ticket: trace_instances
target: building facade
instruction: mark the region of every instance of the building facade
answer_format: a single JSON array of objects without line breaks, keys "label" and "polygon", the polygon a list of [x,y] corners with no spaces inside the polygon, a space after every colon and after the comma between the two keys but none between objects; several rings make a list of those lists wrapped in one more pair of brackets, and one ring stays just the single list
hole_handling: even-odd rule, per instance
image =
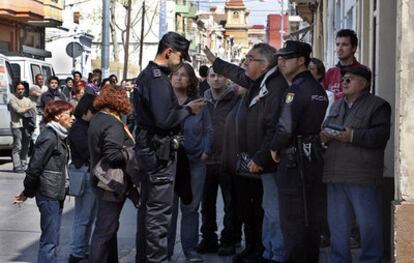
[{"label": "building facade", "polygon": [[272,46],[278,49],[282,47],[283,47],[284,40],[283,42],[283,36],[285,36],[289,31],[289,24],[288,17],[290,17],[286,14],[271,14],[267,16],[267,23],[266,34],[267,42]]},{"label": "building facade", "polygon": [[266,33],[264,25],[254,25],[250,27],[249,27],[248,31],[249,45],[250,47],[256,44],[261,43],[266,43]]},{"label": "building facade", "polygon": [[227,44],[226,48],[231,53],[227,56],[231,57],[234,62],[239,62],[243,56],[247,53],[249,48],[248,29],[248,25],[247,20],[249,12],[244,4],[243,0],[228,0],[225,4],[226,21],[225,28],[225,34],[228,39],[226,43]]},{"label": "building facade", "polygon": [[52,55],[45,50],[45,28],[60,26],[62,23],[62,18],[63,0],[46,0],[42,1],[36,0],[20,0],[16,1],[8,0],[0,0],[0,52],[7,53],[20,54],[43,59]]}]

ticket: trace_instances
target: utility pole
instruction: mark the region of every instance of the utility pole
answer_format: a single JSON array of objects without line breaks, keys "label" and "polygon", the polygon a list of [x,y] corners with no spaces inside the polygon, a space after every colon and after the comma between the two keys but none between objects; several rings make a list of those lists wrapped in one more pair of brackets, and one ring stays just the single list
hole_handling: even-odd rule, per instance
[{"label": "utility pole", "polygon": [[142,70],[143,51],[144,42],[144,38],[145,20],[145,0],[143,0],[142,5],[142,11],[141,26],[141,30],[140,45],[140,49],[139,62],[140,70]]},{"label": "utility pole", "polygon": [[101,57],[102,77],[105,78],[109,76],[109,21],[110,17],[109,6],[109,0],[101,0],[103,1],[102,12],[102,52]]},{"label": "utility pole", "polygon": [[124,58],[123,75],[123,79],[126,79],[127,77],[128,67],[129,49],[130,30],[131,22],[131,14],[132,4],[132,0],[128,0],[128,1],[127,20],[125,41],[124,50]]},{"label": "utility pole", "polygon": [[160,41],[162,37],[162,36],[167,33],[167,29],[166,12],[166,0],[160,0],[160,12],[159,37]]},{"label": "utility pole", "polygon": [[281,22],[280,39],[280,48],[284,47],[283,46],[284,24],[284,0],[280,0],[281,4]]}]

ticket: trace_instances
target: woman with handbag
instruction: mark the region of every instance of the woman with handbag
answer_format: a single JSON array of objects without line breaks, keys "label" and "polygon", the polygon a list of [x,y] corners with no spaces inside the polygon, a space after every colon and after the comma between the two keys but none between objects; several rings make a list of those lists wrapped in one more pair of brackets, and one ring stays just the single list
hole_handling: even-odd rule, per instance
[{"label": "woman with handbag", "polygon": [[[181,222],[181,241],[183,252],[188,262],[199,262],[203,261],[202,257],[197,253],[198,240],[199,234],[199,209],[202,198],[203,191],[206,173],[206,161],[211,151],[211,147],[213,136],[212,126],[210,116],[206,107],[202,111],[187,118],[182,124],[183,143],[184,153],[188,159],[191,187],[192,199],[191,203],[185,203],[182,198],[179,203],[178,196],[174,204],[172,224],[169,235],[169,254],[172,255],[174,248],[178,209],[178,202],[180,205],[182,215]],[[190,101],[196,99],[198,92],[198,79],[191,65],[187,63],[183,63],[178,70],[173,73],[171,77],[171,82],[176,96],[180,105],[184,105]],[[180,167],[178,167],[177,173],[180,171]]]},{"label": "woman with handbag", "polygon": [[90,122],[88,133],[88,142],[90,154],[90,166],[92,170],[91,184],[95,191],[97,202],[97,212],[94,231],[92,237],[89,259],[89,263],[114,263],[118,262],[117,232],[119,227],[119,219],[128,191],[132,186],[127,176],[123,176],[120,183],[124,184],[126,190],[120,194],[112,190],[108,186],[103,184],[98,178],[95,169],[98,163],[113,169],[119,168],[124,170],[128,157],[124,153],[123,148],[134,145],[135,141],[125,124],[121,121],[120,117],[122,113],[127,114],[131,111],[131,107],[125,91],[107,83],[101,90],[94,102],[94,108],[98,111]]},{"label": "woman with handbag", "polygon": [[72,160],[69,169],[69,195],[75,196],[75,200],[74,217],[72,229],[71,253],[69,259],[69,263],[76,263],[88,258],[90,236],[96,213],[96,198],[90,182],[90,156],[88,146],[88,133],[89,123],[96,112],[93,106],[95,96],[90,94],[85,94],[80,100],[75,110],[74,115],[76,119],[69,133],[68,139],[70,147]]},{"label": "woman with handbag", "polygon": [[19,204],[25,202],[27,198],[35,197],[41,216],[40,221],[42,233],[41,234],[37,262],[42,263],[46,263],[57,262],[57,248],[59,244],[59,237],[63,205],[66,193],[66,181],[69,157],[69,149],[67,142],[68,129],[72,126],[72,118],[73,106],[69,103],[65,101],[52,101],[47,104],[44,111],[44,117],[45,127],[38,137],[34,146],[33,154],[30,160],[24,181],[24,191],[15,196],[14,204]]}]

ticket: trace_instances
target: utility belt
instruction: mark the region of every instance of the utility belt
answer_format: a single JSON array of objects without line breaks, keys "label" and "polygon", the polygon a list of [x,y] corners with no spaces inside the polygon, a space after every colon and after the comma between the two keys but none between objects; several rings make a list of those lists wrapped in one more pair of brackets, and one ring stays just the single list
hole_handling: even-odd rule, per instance
[{"label": "utility belt", "polygon": [[181,142],[183,141],[183,137],[179,135],[162,136],[158,135],[153,135],[148,140],[153,149],[154,149],[159,160],[166,161],[170,160],[175,157],[174,156],[179,147]]},{"label": "utility belt", "polygon": [[150,133],[146,130],[141,129],[138,133],[136,142],[138,151],[137,150],[137,154],[146,153],[143,155],[153,155],[157,161],[166,162],[173,160],[177,151],[180,146],[180,144],[183,140],[182,136],[177,134],[161,135]]},{"label": "utility belt", "polygon": [[169,135],[165,135],[151,134],[145,130],[140,130],[137,136],[136,145],[136,153],[139,167],[143,170],[147,172],[153,172],[157,170],[161,169],[167,165],[171,161],[175,159],[175,154],[179,147],[182,140],[182,136],[174,134]]},{"label": "utility belt", "polygon": [[287,148],[281,152],[286,155],[289,161],[289,167],[297,167],[297,154],[301,154],[301,156],[306,158],[310,162],[314,160],[319,162],[322,158],[322,151],[320,145],[319,133],[314,135],[299,135],[294,138],[292,142]]}]

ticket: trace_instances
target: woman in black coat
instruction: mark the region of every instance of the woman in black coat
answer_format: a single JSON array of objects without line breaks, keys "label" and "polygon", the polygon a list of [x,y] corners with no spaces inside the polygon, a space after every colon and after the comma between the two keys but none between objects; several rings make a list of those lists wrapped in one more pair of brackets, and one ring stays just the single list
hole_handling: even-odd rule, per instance
[{"label": "woman in black coat", "polygon": [[14,203],[18,204],[22,203],[28,198],[35,197],[41,216],[41,233],[38,257],[37,262],[44,263],[57,262],[57,249],[59,242],[59,236],[63,206],[66,193],[66,181],[69,157],[69,149],[67,142],[68,129],[72,126],[73,119],[72,118],[73,106],[69,103],[65,101],[52,101],[47,104],[44,111],[44,117],[45,127],[40,134],[36,141],[33,154],[30,160],[24,181],[24,191],[19,194],[15,197]]},{"label": "woman in black coat", "polygon": [[[90,156],[91,170],[95,167],[100,160],[102,165],[107,165],[111,168],[125,168],[127,159],[122,150],[126,146],[134,146],[134,140],[126,125],[121,121],[120,117],[121,113],[127,114],[131,111],[131,107],[125,91],[109,84],[104,86],[94,103],[94,107],[98,111],[89,124],[88,141]],[[96,221],[91,243],[89,259],[89,263],[118,263],[117,233],[119,226],[119,217],[126,198],[126,192],[119,195],[103,186],[92,170],[92,175],[91,182],[96,192],[98,208]],[[126,190],[131,186],[127,177],[124,176],[123,181]]]}]

